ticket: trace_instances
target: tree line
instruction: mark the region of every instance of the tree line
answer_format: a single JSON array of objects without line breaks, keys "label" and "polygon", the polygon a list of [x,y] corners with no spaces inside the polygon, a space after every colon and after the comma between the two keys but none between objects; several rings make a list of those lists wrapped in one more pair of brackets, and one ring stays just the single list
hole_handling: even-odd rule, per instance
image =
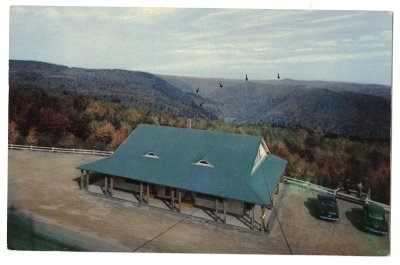
[{"label": "tree line", "polygon": [[[143,108],[130,107],[116,103],[88,99],[82,94],[57,94],[49,93],[39,89],[25,89],[21,87],[11,87],[9,93],[9,122],[8,143],[19,144],[104,150],[111,151],[116,149],[137,125],[141,123],[154,124],[177,127],[186,127],[187,118],[169,113],[161,112]],[[211,121],[203,119],[194,119],[191,128],[198,129],[227,132],[260,136],[264,138],[271,152],[287,160],[288,163],[285,174],[289,176],[332,188],[349,178],[353,184],[362,182],[366,189],[371,188],[373,199],[385,203],[390,203],[390,140],[369,140],[353,139],[338,135],[328,135],[317,129],[312,130],[308,128],[286,128],[273,126],[266,124],[249,125],[243,124],[239,125],[226,122],[222,120]]]}]

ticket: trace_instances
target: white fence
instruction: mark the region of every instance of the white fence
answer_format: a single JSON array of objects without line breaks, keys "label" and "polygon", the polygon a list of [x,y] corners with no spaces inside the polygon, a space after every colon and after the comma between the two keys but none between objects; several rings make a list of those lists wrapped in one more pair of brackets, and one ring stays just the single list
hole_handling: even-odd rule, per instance
[{"label": "white fence", "polygon": [[106,151],[90,150],[85,149],[63,148],[50,147],[34,146],[8,144],[8,149],[15,150],[21,150],[38,151],[42,152],[63,153],[84,154],[91,155],[106,156],[110,156],[113,152]]}]

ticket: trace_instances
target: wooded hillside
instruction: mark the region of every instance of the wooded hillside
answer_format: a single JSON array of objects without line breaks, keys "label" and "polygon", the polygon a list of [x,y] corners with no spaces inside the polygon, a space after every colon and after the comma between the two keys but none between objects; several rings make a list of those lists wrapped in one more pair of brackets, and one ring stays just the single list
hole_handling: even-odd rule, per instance
[{"label": "wooded hillside", "polygon": [[[106,150],[115,150],[136,126],[140,123],[155,124],[178,127],[186,127],[187,117],[136,107],[131,107],[121,104],[88,99],[81,94],[70,93],[60,94],[54,94],[38,89],[26,89],[20,86],[10,88],[9,95],[9,130],[8,139],[9,143],[61,147]],[[261,136],[265,139],[272,153],[280,156],[288,161],[286,175],[320,184],[329,187],[334,187],[349,177],[354,184],[362,180],[365,188],[371,188],[373,199],[386,203],[390,203],[390,140],[356,140],[343,136],[325,134],[320,130],[315,130],[299,127],[292,128],[274,127],[265,124],[251,125],[241,125],[229,123],[219,120],[193,119],[192,128]]]},{"label": "wooded hillside", "polygon": [[211,120],[221,119],[239,124],[251,124],[266,123],[281,126],[301,126],[316,129],[321,129],[325,132],[367,139],[390,139],[391,119],[391,87],[383,85],[320,81],[306,81],[286,79],[276,80],[252,80],[250,73],[248,83],[242,79],[227,79],[176,77],[157,75],[143,72],[112,69],[93,69],[73,68],[41,62],[10,60],[9,82],[12,87],[19,86],[26,88],[40,88],[49,92],[82,94],[89,98],[118,103],[128,106],[132,106],[170,113],[174,115]]}]

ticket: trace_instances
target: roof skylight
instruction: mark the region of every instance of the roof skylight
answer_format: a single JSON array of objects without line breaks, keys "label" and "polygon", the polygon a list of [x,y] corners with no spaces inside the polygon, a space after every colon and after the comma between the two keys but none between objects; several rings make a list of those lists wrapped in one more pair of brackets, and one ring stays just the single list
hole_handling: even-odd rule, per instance
[{"label": "roof skylight", "polygon": [[202,166],[214,168],[214,165],[213,165],[207,161],[205,160],[199,160],[198,162],[194,163],[193,164],[193,165]]},{"label": "roof skylight", "polygon": [[151,158],[157,158],[158,160],[159,156],[158,156],[153,152],[149,152],[143,155],[143,156]]}]

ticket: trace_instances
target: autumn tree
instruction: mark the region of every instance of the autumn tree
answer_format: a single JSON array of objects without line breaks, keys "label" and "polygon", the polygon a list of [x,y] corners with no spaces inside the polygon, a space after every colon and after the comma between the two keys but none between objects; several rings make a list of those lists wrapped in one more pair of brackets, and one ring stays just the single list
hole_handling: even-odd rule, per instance
[{"label": "autumn tree", "polygon": [[283,157],[283,158],[288,157],[289,152],[287,147],[286,147],[285,143],[280,141],[280,142],[275,143],[271,145],[270,146],[270,150],[272,153],[277,155]]},{"label": "autumn tree", "polygon": [[38,145],[39,141],[38,138],[38,134],[37,129],[36,127],[32,127],[29,131],[29,132],[26,138],[26,144],[31,145]]},{"label": "autumn tree", "polygon": [[77,142],[76,138],[73,134],[69,133],[61,137],[61,138],[58,143],[58,146],[64,148],[74,148],[76,146],[76,142]]},{"label": "autumn tree", "polygon": [[18,130],[18,126],[16,122],[12,121],[10,121],[8,127],[8,143],[11,144],[17,144],[21,136],[19,131]]},{"label": "autumn tree", "polygon": [[87,107],[85,111],[86,112],[93,115],[94,116],[90,119],[101,120],[105,117],[106,111],[103,105],[98,101],[91,101],[87,106]]},{"label": "autumn tree", "polygon": [[115,130],[114,126],[109,122],[107,122],[95,132],[96,138],[97,139],[104,142],[104,143],[108,143],[111,142],[114,132],[115,134]]},{"label": "autumn tree", "polygon": [[126,138],[129,134],[130,133],[130,129],[128,126],[124,125],[122,126],[112,134],[112,138],[110,143],[107,146],[109,150],[115,150]]},{"label": "autumn tree", "polygon": [[56,135],[61,135],[63,134],[69,129],[70,125],[70,121],[64,114],[56,112],[54,109],[47,107],[43,108],[41,108],[39,112],[40,116],[39,125],[41,130],[42,130],[51,134]]}]

